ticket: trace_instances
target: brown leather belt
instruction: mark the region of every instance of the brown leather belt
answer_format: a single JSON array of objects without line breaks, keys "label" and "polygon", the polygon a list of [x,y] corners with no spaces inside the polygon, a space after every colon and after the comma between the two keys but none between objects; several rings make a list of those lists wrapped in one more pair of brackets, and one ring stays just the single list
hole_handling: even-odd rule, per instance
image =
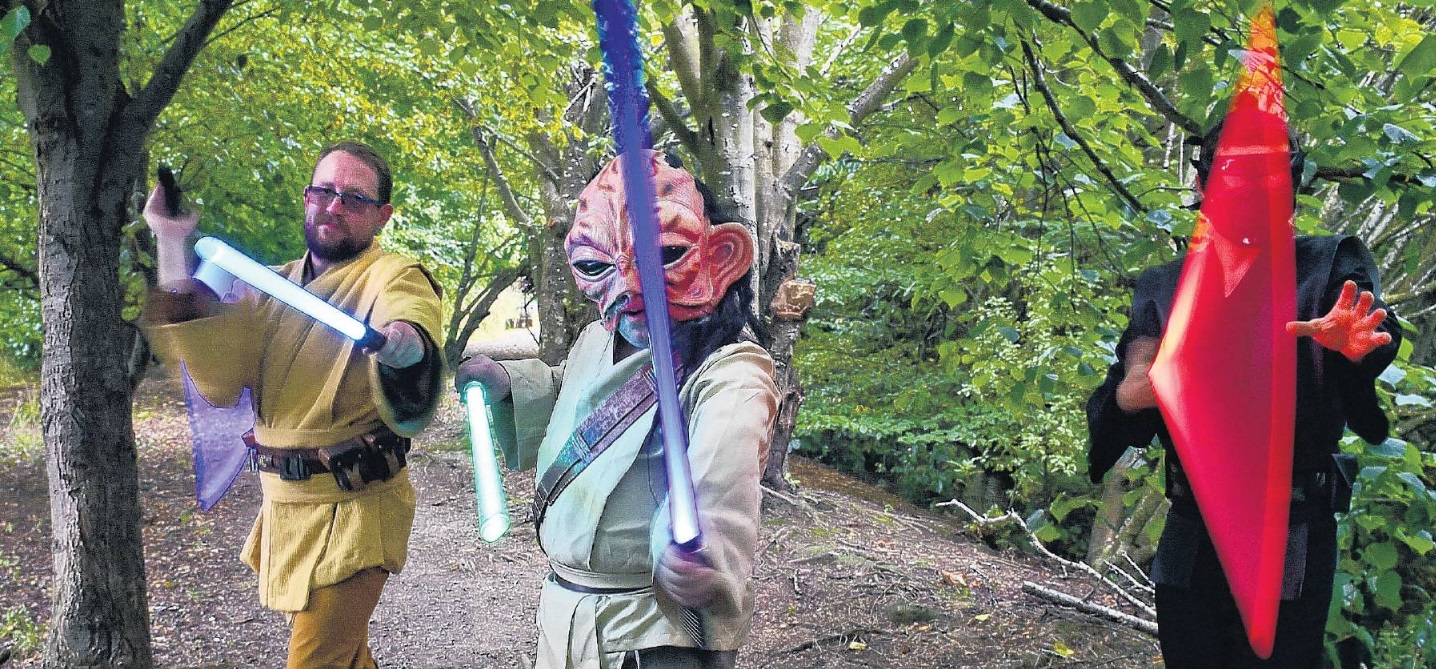
[{"label": "brown leather belt", "polygon": [[[257,471],[281,474],[281,479],[299,481],[306,480],[314,474],[331,472],[321,459],[319,448],[276,448],[257,443],[251,430],[243,435],[244,444],[252,451],[252,464]],[[403,438],[395,434],[386,427],[336,443],[325,448],[336,450],[392,441],[398,446]]]}]

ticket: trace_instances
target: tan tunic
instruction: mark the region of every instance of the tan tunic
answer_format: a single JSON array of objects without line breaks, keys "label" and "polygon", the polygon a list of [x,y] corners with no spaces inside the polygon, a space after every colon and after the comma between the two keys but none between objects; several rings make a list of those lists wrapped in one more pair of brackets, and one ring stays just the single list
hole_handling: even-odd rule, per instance
[{"label": "tan tunic", "polygon": [[[676,609],[652,588],[654,564],[671,540],[661,450],[642,450],[657,413],[653,407],[578,476],[549,509],[538,538],[555,572],[572,582],[593,587],[639,588],[633,593],[602,595],[576,593],[546,578],[540,598],[538,668],[616,667],[624,651],[661,646],[694,646],[688,635],[677,625]],[[748,634],[754,599],[752,575],[759,525],[760,478],[778,402],[771,359],[762,348],[749,342],[721,347],[690,374],[680,393],[690,437],[689,456],[703,535],[703,556],[721,575],[720,593],[703,611],[709,649],[736,650]],[[613,336],[595,322],[582,331],[566,363],[556,369],[536,360],[502,362],[513,382],[513,399],[495,407],[496,432],[509,464],[546,471],[577,424],[652,357],[646,349],[613,365]]]},{"label": "tan tunic", "polygon": [[[183,360],[200,393],[214,405],[234,405],[243,387],[251,387],[256,411],[256,441],[275,448],[310,448],[328,445],[375,430],[383,423],[402,436],[413,436],[432,419],[434,405],[419,415],[401,419],[380,385],[379,363],[339,333],[268,297],[251,295],[237,303],[219,305],[216,315],[177,323],[146,325],[146,333],[158,357],[170,363]],[[262,473],[263,505],[240,557],[259,573],[260,604],[279,611],[303,611],[311,590],[340,582],[362,569],[377,566],[397,574],[404,566],[416,500],[406,473],[356,492],[342,491],[328,474],[299,482],[283,481],[276,474]],[[376,327],[398,319],[413,323],[436,341],[442,341],[442,317],[438,286],[420,265],[399,256],[380,252],[377,243],[352,260],[331,267],[304,287],[342,310]],[[279,273],[300,284],[305,258],[279,267]]]}]

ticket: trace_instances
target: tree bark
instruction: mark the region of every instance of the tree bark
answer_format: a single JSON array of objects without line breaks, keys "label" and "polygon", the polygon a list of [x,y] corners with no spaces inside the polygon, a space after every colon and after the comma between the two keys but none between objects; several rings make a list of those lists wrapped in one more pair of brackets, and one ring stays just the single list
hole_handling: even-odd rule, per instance
[{"label": "tree bark", "polygon": [[[792,357],[804,318],[777,318],[771,305],[782,283],[799,276],[798,249],[795,240],[799,190],[827,156],[815,141],[804,147],[795,134],[802,117],[793,112],[771,124],[747,106],[756,93],[751,75],[735,65],[754,53],[730,53],[724,49],[750,49],[743,45],[758,42],[768,45],[762,51],[788,58],[787,66],[801,71],[811,62],[821,15],[810,7],[801,18],[786,14],[769,19],[745,18],[737,25],[718,25],[712,13],[695,6],[663,28],[668,59],[691,113],[692,128],[684,126],[671,102],[661,98],[658,105],[666,122],[700,163],[695,171],[712,189],[722,205],[745,219],[756,236],[757,250],[753,270],[758,313],[775,337],[767,350],[774,359],[781,402],[763,483],[778,490],[790,487],[784,477],[786,455],[803,395]],[[918,64],[905,55],[894,59],[849,105],[849,126],[858,127]],[[834,125],[822,134],[829,139],[843,131]],[[743,39],[719,39],[725,32]]]},{"label": "tree bark", "polygon": [[[33,20],[11,46],[19,103],[26,120],[37,167],[39,210],[38,250],[44,349],[41,370],[41,417],[49,479],[54,569],[52,614],[42,660],[44,667],[146,667],[154,665],[148,627],[136,453],[131,424],[131,391],[119,267],[120,231],[127,220],[144,140],[210,31],[229,6],[228,1],[203,3],[176,38],[148,84],[133,99],[123,88],[119,74],[120,37],[125,25],[124,2],[117,0],[33,2],[26,2]],[[26,55],[33,44],[50,47],[51,58],[43,66]]]},{"label": "tree bark", "polygon": [[607,107],[601,74],[585,66],[576,66],[567,87],[571,103],[564,115],[564,126],[571,129],[561,144],[546,136],[532,136],[529,141],[534,153],[542,162],[538,167],[544,219],[531,254],[535,261],[534,281],[539,303],[540,334],[539,357],[550,364],[556,364],[564,358],[581,328],[595,318],[595,310],[590,301],[579,292],[572,278],[564,243],[573,220],[578,199],[587,183],[601,166],[591,146],[592,138],[600,134],[607,118]]}]

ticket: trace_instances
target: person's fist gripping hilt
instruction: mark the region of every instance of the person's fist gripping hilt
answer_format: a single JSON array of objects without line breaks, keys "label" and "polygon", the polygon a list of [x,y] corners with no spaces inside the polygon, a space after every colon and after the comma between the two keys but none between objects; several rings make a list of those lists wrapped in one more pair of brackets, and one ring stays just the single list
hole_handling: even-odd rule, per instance
[{"label": "person's fist gripping hilt", "polygon": [[426,346],[423,337],[414,326],[404,321],[393,321],[377,329],[386,339],[385,344],[376,351],[364,350],[367,353],[373,354],[380,363],[396,369],[404,369],[420,362],[423,358]]},{"label": "person's fist gripping hilt", "polygon": [[468,384],[477,382],[483,387],[486,400],[490,405],[508,398],[512,387],[508,372],[499,364],[487,356],[478,354],[460,364],[455,373],[455,388],[461,395]]}]

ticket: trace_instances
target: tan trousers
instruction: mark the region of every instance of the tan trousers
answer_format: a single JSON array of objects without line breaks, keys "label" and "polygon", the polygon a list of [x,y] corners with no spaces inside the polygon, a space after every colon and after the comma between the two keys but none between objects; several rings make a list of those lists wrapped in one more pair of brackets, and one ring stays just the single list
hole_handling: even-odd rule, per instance
[{"label": "tan trousers", "polygon": [[389,573],[378,567],[372,567],[363,570],[342,582],[312,591],[306,609],[291,615],[291,634],[288,651],[287,669],[378,669],[368,646],[368,621],[377,604]]}]

